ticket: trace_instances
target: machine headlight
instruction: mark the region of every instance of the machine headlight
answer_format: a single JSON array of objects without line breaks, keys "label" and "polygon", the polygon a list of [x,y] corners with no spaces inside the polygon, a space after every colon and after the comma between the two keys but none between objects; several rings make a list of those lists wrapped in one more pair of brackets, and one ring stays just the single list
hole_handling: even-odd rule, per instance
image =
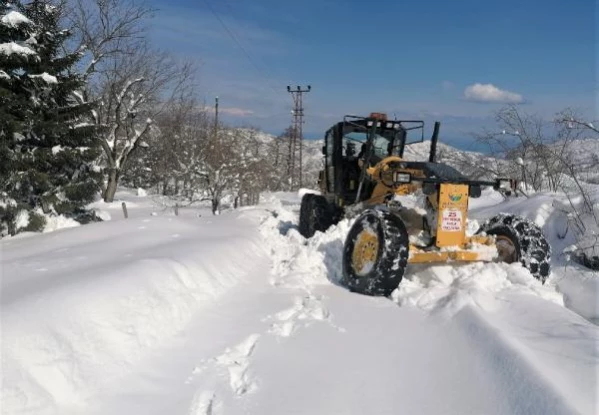
[{"label": "machine headlight", "polygon": [[411,175],[410,173],[400,172],[394,172],[393,179],[395,183],[405,184],[411,182]]}]

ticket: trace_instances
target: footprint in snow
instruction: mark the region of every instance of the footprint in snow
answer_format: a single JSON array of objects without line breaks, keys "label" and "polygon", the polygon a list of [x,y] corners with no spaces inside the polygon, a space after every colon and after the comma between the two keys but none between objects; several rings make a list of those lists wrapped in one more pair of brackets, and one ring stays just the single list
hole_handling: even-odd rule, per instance
[{"label": "footprint in snow", "polygon": [[217,364],[227,369],[229,376],[229,382],[231,388],[235,394],[240,395],[253,391],[257,385],[248,372],[249,364],[249,359],[260,336],[257,334],[252,334],[236,346],[232,348],[228,348],[219,356],[215,360]]},{"label": "footprint in snow", "polygon": [[329,319],[329,311],[322,305],[321,298],[311,295],[301,297],[296,297],[293,306],[274,315],[275,322],[271,325],[269,332],[282,337],[288,337],[294,332],[298,322],[305,321],[308,325],[310,321],[324,321]]},{"label": "footprint in snow", "polygon": [[256,334],[252,334],[243,341],[234,347],[228,348],[220,355],[210,361],[204,360],[193,370],[192,375],[185,381],[186,385],[192,382],[194,376],[206,370],[211,363],[226,369],[228,373],[230,386],[233,392],[238,395],[242,395],[253,390],[256,386],[254,381],[248,372],[249,366],[249,361],[260,335]]},{"label": "footprint in snow", "polygon": [[216,400],[216,396],[214,392],[210,391],[202,391],[197,393],[194,397],[191,405],[189,409],[189,415],[215,415],[220,412],[220,404]]}]

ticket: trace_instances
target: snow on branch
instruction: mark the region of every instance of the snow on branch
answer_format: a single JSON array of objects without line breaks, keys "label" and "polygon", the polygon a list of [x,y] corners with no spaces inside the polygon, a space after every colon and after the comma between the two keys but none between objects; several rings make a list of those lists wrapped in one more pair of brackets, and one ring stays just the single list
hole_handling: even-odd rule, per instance
[{"label": "snow on branch", "polygon": [[31,78],[40,78],[48,84],[57,84],[58,82],[57,78],[55,76],[51,75],[46,72],[42,73],[43,74],[27,75]]},{"label": "snow on branch", "polygon": [[11,11],[3,16],[1,20],[2,24],[10,27],[15,28],[22,24],[31,24],[31,20],[22,14],[16,11]]},{"label": "snow on branch", "polygon": [[118,168],[122,167],[123,162],[132,150],[133,150],[139,146],[144,142],[140,140],[148,132],[152,124],[152,120],[148,118],[145,123],[142,129],[134,129],[135,132],[134,135],[127,140],[121,150],[116,160],[115,166]]},{"label": "snow on branch", "polygon": [[125,96],[133,86],[144,81],[145,79],[144,77],[140,77],[133,80],[127,82],[120,92],[117,96],[117,103],[120,105],[125,97]]},{"label": "snow on branch", "polygon": [[36,52],[30,48],[26,46],[22,46],[14,42],[4,43],[0,44],[0,53],[9,56],[15,54],[23,56],[36,55]]}]

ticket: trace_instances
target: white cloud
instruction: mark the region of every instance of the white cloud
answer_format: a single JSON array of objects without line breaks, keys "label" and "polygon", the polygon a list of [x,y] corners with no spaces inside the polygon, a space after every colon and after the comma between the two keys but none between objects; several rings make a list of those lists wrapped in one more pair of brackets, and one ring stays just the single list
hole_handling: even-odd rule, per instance
[{"label": "white cloud", "polygon": [[242,117],[254,114],[254,111],[248,109],[236,108],[223,108],[218,111],[222,111],[221,112],[229,115]]},{"label": "white cloud", "polygon": [[465,88],[464,93],[464,97],[468,100],[477,102],[494,103],[510,103],[515,104],[524,102],[524,97],[520,94],[500,89],[492,84],[486,84],[476,83]]},{"label": "white cloud", "polygon": [[[254,111],[247,109],[231,107],[220,107],[219,109],[219,113],[221,114],[225,114],[230,115],[236,117],[242,117],[249,116],[254,114]],[[215,108],[212,106],[205,106],[204,109],[211,112],[215,112]]]}]

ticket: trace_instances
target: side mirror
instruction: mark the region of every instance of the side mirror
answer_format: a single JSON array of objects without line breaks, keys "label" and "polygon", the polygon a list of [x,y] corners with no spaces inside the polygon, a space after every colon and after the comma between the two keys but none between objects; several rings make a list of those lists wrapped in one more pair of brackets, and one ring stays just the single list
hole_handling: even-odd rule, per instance
[{"label": "side mirror", "polygon": [[326,146],[323,146],[322,149],[322,154],[325,155],[326,155]]}]

